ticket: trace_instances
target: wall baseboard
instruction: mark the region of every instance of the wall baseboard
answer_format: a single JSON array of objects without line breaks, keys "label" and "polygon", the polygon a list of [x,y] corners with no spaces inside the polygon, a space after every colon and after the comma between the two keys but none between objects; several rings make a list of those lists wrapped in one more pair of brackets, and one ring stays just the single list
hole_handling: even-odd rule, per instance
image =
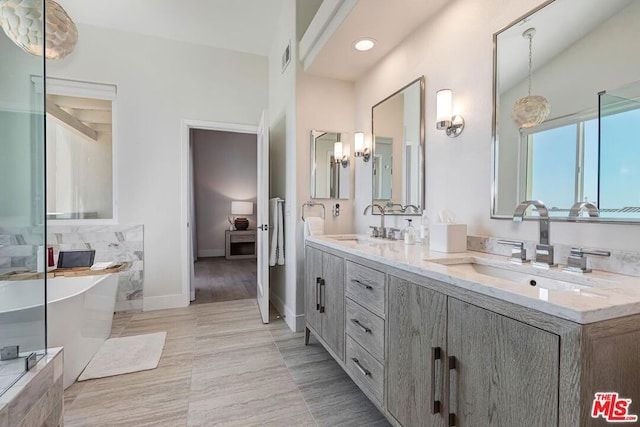
[{"label": "wall baseboard", "polygon": [[224,248],[222,249],[212,249],[198,250],[198,255],[197,253],[198,258],[211,257],[221,257],[225,256],[225,250]]},{"label": "wall baseboard", "polygon": [[288,307],[286,305],[279,296],[272,294],[270,296],[270,301],[278,312],[279,313],[284,316],[285,322],[292,331],[297,332],[301,332],[304,328],[304,314],[297,315]]},{"label": "wall baseboard", "polygon": [[169,295],[153,297],[143,297],[143,311],[148,311],[166,309],[183,307],[187,306],[185,302],[185,297],[181,294],[176,294],[172,295]]}]

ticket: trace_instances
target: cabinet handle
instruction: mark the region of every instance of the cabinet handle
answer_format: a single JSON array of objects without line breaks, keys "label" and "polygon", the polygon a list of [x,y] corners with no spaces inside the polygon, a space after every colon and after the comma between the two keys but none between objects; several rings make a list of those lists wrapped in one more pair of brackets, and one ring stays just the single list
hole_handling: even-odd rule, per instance
[{"label": "cabinet handle", "polygon": [[351,279],[352,283],[354,283],[363,287],[368,290],[372,290],[373,288],[372,286],[365,283],[357,279]]},{"label": "cabinet handle", "polygon": [[371,376],[371,372],[362,366],[357,358],[351,358],[355,365],[362,374],[366,376]]},{"label": "cabinet handle", "polygon": [[319,309],[320,313],[324,313],[325,312],[324,299],[326,291],[324,290],[325,286],[325,280],[321,278],[320,283],[320,305]]},{"label": "cabinet handle", "polygon": [[316,305],[316,310],[320,310],[320,295],[319,297],[320,290],[320,286],[321,278],[317,276],[316,281],[315,297]]},{"label": "cabinet handle", "polygon": [[351,321],[353,323],[357,326],[361,328],[365,333],[370,333],[372,332],[371,329],[361,324],[358,319],[352,318]]},{"label": "cabinet handle", "polygon": [[435,399],[435,366],[436,360],[441,360],[441,347],[432,347],[431,356],[431,375],[430,392],[431,410],[431,414],[436,414],[440,412],[440,401]]},{"label": "cabinet handle", "polygon": [[452,393],[451,392],[453,388],[451,380],[451,371],[455,371],[457,367],[457,362],[455,356],[449,356],[448,361],[448,374],[449,396],[449,424],[448,422],[449,427],[453,427],[456,426],[456,417],[455,412],[451,412]]}]

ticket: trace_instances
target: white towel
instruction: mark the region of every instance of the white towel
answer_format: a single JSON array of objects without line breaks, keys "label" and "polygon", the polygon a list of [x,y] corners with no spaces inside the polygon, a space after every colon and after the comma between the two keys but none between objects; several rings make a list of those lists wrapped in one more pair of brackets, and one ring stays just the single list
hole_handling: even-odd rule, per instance
[{"label": "white towel", "polygon": [[271,226],[269,266],[282,265],[285,263],[284,254],[283,207],[283,203],[279,203],[280,198],[276,197],[269,200],[270,208],[270,224]]},{"label": "white towel", "polygon": [[305,220],[305,224],[304,228],[305,232],[305,236],[315,236],[324,235],[324,230],[325,222],[322,217],[306,217]]}]

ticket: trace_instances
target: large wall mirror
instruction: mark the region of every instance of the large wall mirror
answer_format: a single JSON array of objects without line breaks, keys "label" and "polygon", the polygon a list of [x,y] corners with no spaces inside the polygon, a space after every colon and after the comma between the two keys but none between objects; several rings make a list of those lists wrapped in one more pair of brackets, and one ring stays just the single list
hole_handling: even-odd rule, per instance
[{"label": "large wall mirror", "polygon": [[[320,199],[348,199],[350,195],[351,169],[351,162],[349,159],[349,151],[350,144],[348,138],[349,134],[342,132],[336,132],[312,130],[310,138],[311,144],[311,198]],[[337,144],[342,155],[336,158]]]},{"label": "large wall mirror", "polygon": [[424,206],[424,77],[420,77],[372,107],[373,153],[372,181],[373,189],[372,203],[378,204],[385,208],[385,214],[420,215]]},{"label": "large wall mirror", "polygon": [[[640,57],[637,53],[637,42],[640,38],[640,0],[555,0],[547,3],[494,35],[494,97],[493,196],[492,217],[509,219],[519,201],[530,199],[542,200],[550,210],[551,218],[611,222],[640,222],[640,214]],[[515,102],[530,93],[547,98],[551,113],[540,123],[529,127],[512,119]],[[569,217],[571,205],[585,201],[597,205],[600,217]]]}]

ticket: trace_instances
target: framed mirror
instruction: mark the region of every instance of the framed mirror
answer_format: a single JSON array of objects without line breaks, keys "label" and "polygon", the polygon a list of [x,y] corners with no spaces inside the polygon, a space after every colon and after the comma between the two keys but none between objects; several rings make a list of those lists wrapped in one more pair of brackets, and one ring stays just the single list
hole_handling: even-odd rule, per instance
[{"label": "framed mirror", "polygon": [[[611,222],[640,222],[640,193],[637,186],[640,179],[640,55],[630,53],[637,50],[636,41],[640,39],[640,2],[631,0],[554,0],[546,3],[494,35],[494,93],[492,218],[511,218],[516,205],[522,200],[540,199],[548,206],[551,219]],[[529,95],[545,97],[548,103],[546,107],[535,100],[528,106],[543,112],[549,106],[548,116],[524,121],[515,106]],[[580,202],[590,202],[599,208],[600,217],[586,217],[586,212],[569,217],[571,207]]]},{"label": "framed mirror", "polygon": [[371,159],[373,163],[372,172],[372,203],[379,204],[385,208],[385,214],[408,215],[420,215],[424,206],[424,77],[420,77],[383,100],[372,107],[373,154]]},{"label": "framed mirror", "polygon": [[[349,159],[350,145],[347,133],[315,130],[312,130],[310,138],[311,144],[311,189],[310,193],[312,199],[348,199],[350,195],[351,173],[351,162]],[[336,158],[336,153],[337,145],[342,155]]]}]

